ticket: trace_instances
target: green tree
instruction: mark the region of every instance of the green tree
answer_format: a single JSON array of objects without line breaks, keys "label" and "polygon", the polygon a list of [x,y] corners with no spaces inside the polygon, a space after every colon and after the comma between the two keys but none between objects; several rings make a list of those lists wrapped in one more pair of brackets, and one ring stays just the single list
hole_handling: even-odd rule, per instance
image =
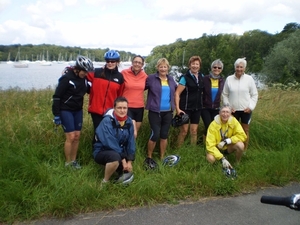
[{"label": "green tree", "polygon": [[265,58],[265,60],[262,72],[262,77],[266,83],[272,83],[277,82],[284,83],[293,82],[295,81],[300,82],[300,50],[299,52],[300,46],[300,30],[297,30],[285,39],[277,44],[272,50],[270,54]]}]

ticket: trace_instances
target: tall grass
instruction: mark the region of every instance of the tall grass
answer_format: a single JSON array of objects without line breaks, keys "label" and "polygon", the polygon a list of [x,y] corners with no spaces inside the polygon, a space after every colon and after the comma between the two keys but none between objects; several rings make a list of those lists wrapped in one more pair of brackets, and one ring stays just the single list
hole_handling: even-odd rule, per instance
[{"label": "tall grass", "polygon": [[[85,103],[84,121],[78,157],[83,169],[75,171],[64,168],[64,159],[63,148],[65,137],[60,127],[56,130],[52,123],[51,102],[53,90],[49,89],[40,91],[35,90],[25,91],[11,89],[0,92],[1,117],[0,142],[0,188],[0,222],[10,223],[15,221],[35,219],[41,217],[66,217],[79,213],[135,206],[149,206],[159,203],[171,203],[175,204],[184,199],[195,200],[204,197],[234,195],[255,190],[259,187],[273,185],[281,186],[293,181],[300,181],[300,169],[299,165],[300,153],[300,131],[299,126],[300,102],[300,91],[266,90],[260,92],[260,97],[257,107],[254,112],[250,132],[250,146],[239,165],[233,164],[239,177],[235,180],[227,179],[222,173],[221,165],[217,163],[213,165],[208,164],[205,158],[205,149],[202,142],[196,147],[190,146],[188,139],[183,147],[178,148],[176,144],[178,129],[171,128],[167,154],[177,154],[181,156],[181,162],[174,167],[163,167],[159,159],[158,148],[154,155],[160,166],[158,171],[145,171],[143,167],[143,161],[146,155],[146,145],[151,131],[146,116],[138,137],[136,159],[134,163],[135,181],[128,186],[109,184],[101,190],[100,183],[103,177],[103,169],[92,160],[92,122],[86,110],[87,99]],[[202,137],[203,124],[199,125],[199,141]],[[229,161],[234,162],[234,155],[229,155]]]}]

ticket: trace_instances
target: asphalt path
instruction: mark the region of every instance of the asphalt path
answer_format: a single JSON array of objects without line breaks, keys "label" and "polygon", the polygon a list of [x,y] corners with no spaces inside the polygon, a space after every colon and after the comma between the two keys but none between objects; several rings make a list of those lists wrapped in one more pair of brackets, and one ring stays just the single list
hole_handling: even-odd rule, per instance
[{"label": "asphalt path", "polygon": [[281,188],[276,187],[260,189],[259,191],[234,197],[222,198],[212,198],[202,199],[196,202],[190,202],[184,201],[175,205],[163,204],[150,207],[145,207],[117,210],[77,215],[72,218],[60,220],[54,219],[48,219],[36,221],[32,221],[27,223],[14,223],[20,225],[53,225],[115,225],[167,225],[197,225],[201,224],[210,225],[253,225],[300,225],[300,211],[293,210],[285,206],[264,204],[260,202],[261,195],[285,197],[300,193],[300,183],[293,183]]}]

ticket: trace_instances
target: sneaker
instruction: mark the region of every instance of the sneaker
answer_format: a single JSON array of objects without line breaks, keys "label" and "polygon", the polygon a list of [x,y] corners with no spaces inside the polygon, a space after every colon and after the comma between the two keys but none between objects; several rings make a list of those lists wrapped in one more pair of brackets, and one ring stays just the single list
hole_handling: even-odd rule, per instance
[{"label": "sneaker", "polygon": [[75,169],[81,169],[81,167],[79,163],[75,160],[71,162],[71,166]]}]

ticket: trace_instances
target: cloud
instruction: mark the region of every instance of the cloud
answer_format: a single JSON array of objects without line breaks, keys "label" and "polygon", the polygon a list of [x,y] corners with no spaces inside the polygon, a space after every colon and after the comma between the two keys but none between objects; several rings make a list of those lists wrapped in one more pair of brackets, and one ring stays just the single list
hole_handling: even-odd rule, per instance
[{"label": "cloud", "polygon": [[277,0],[263,0],[241,1],[229,0],[225,1],[219,0],[212,0],[205,3],[193,0],[177,1],[172,2],[160,0],[54,0],[24,0],[19,4],[12,5],[10,0],[1,0],[0,5],[1,16],[0,21],[0,44],[54,44],[66,46],[78,46],[90,48],[113,48],[146,55],[156,46],[174,42],[179,38],[184,40],[201,37],[204,33],[208,34],[231,33],[241,34],[247,30],[259,29],[273,33],[281,30],[288,22],[300,21],[300,1],[292,0],[281,1]]}]

